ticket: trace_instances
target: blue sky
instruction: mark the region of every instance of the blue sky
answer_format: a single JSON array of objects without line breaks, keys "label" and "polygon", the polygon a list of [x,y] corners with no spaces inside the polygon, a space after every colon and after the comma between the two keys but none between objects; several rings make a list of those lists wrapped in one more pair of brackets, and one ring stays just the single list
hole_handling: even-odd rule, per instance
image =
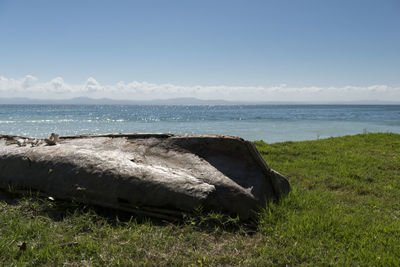
[{"label": "blue sky", "polygon": [[[24,93],[24,88],[29,92],[36,92],[41,88],[60,95],[84,95],[98,97],[115,95],[124,98],[124,94],[115,94],[121,86],[133,92],[147,94],[147,97],[190,96],[206,98],[230,98],[224,90],[232,90],[231,98],[242,98],[246,93],[263,95],[261,87],[276,92],[283,88],[290,92],[280,98],[286,97],[294,92],[302,93],[301,88],[308,88],[307,93],[330,89],[333,97],[335,90],[349,91],[353,87],[360,92],[350,95],[352,100],[367,98],[391,99],[400,95],[400,1],[307,1],[190,1],[14,1],[0,0],[0,96],[17,96]],[[383,90],[369,96],[365,92],[376,91],[377,86]],[[221,94],[213,95],[213,88],[220,88]],[[317,95],[312,96],[305,94],[301,97],[319,99]],[[128,89],[124,87],[133,82],[135,86]],[[265,94],[266,101],[274,96]],[[321,98],[329,98],[329,93]]]}]

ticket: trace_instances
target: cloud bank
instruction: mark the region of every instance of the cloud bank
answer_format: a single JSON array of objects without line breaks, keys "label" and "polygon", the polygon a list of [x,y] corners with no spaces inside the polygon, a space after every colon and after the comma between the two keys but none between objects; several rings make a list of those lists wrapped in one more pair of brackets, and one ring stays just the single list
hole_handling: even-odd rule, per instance
[{"label": "cloud bank", "polygon": [[84,83],[78,84],[66,83],[62,77],[57,77],[49,81],[41,81],[32,75],[28,75],[23,78],[7,78],[0,75],[0,98],[24,97],[42,99],[61,99],[77,97],[104,98],[131,100],[146,100],[191,97],[205,99],[221,99],[235,101],[255,101],[259,102],[276,101],[316,101],[320,102],[333,101],[372,101],[376,100],[383,101],[400,101],[400,87],[395,87],[387,85],[355,86],[352,85],[340,87],[292,87],[285,84],[270,87],[254,86],[228,86],[224,85],[208,86],[194,85],[196,86],[183,86],[167,83],[161,84],[133,81],[128,83],[121,81],[115,84],[102,84],[92,77],[89,77]]}]

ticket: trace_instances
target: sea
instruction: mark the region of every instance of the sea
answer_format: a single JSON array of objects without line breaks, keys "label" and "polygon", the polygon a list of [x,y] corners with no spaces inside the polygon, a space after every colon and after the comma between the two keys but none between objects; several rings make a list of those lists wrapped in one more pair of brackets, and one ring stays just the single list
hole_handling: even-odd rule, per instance
[{"label": "sea", "polygon": [[106,133],[162,133],[185,134],[210,134],[238,136],[248,140],[263,140],[269,143],[288,141],[310,140],[372,132],[385,132],[400,133],[400,105],[197,105],[68,105],[0,105],[0,134],[5,134],[34,137],[47,137],[53,132],[62,135],[95,134]]}]

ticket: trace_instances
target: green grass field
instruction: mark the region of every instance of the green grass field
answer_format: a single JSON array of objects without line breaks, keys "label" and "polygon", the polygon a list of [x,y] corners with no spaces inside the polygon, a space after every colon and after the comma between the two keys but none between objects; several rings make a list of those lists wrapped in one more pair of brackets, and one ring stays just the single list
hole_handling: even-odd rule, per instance
[{"label": "green grass field", "polygon": [[234,218],[225,218],[218,214],[200,214],[187,216],[179,223],[169,223],[134,217],[69,202],[54,202],[34,196],[26,196],[16,199],[3,198],[0,202],[0,262],[4,265],[68,265],[72,266],[99,265],[182,265],[187,266],[228,265],[302,265],[323,266],[328,265],[349,266],[398,266],[400,262],[400,135],[379,133],[350,136],[311,141],[268,144],[261,141],[255,143],[270,167],[289,177],[293,191],[278,204],[270,204],[261,213],[256,225],[243,224]]}]

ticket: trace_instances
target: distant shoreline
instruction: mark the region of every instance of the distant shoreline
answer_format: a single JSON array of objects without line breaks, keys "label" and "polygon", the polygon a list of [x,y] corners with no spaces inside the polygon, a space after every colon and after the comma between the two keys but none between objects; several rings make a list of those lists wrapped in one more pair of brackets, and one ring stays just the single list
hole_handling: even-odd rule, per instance
[{"label": "distant shoreline", "polygon": [[341,102],[337,101],[325,102],[280,101],[250,102],[252,101],[233,101],[217,99],[180,98],[145,100],[125,100],[102,98],[101,99],[82,97],[77,98],[63,99],[44,99],[22,98],[0,98],[0,105],[179,105],[183,106],[222,105],[255,105],[294,105],[292,106],[301,105],[356,105],[360,106],[365,105],[371,106],[384,105],[400,105],[400,102],[392,101],[365,100],[359,101],[345,101]]}]

